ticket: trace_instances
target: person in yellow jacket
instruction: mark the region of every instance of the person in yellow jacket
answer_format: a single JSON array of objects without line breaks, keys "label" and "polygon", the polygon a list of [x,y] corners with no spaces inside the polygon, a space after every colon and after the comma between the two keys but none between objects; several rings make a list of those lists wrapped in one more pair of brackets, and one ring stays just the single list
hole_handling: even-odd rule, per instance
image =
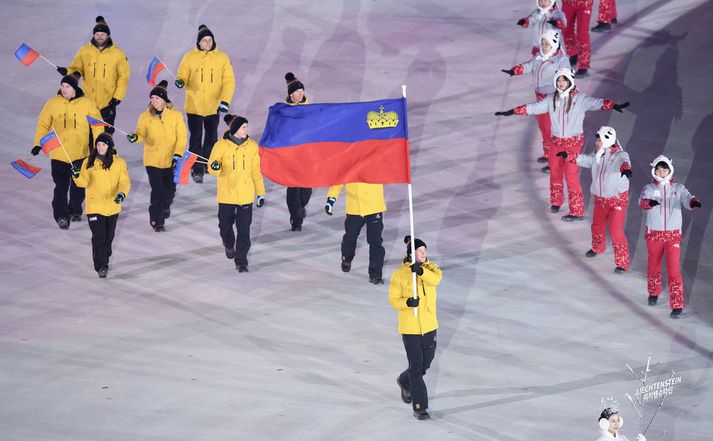
[{"label": "person in yellow jacket", "polygon": [[182,113],[176,110],[168,97],[166,88],[169,84],[164,80],[150,91],[150,102],[147,110],[140,115],[135,133],[127,135],[129,142],[136,143],[144,143],[144,151],[143,160],[147,173],[151,190],[149,212],[149,221],[155,232],[165,232],[165,219],[170,216],[170,208],[176,192],[176,185],[173,179],[173,171],[178,160],[183,156],[187,139],[187,132]]},{"label": "person in yellow jacket", "polygon": [[44,106],[37,121],[34,146],[31,151],[31,155],[37,155],[41,151],[40,140],[54,129],[64,148],[57,148],[50,152],[52,176],[55,185],[52,204],[54,218],[61,229],[68,229],[71,222],[81,222],[82,206],[85,196],[84,189],[78,187],[71,181],[72,169],[78,169],[89,153],[90,134],[96,135],[103,132],[103,127],[90,127],[86,117],[100,118],[99,112],[94,103],[85,96],[75,76],[67,75],[62,78],[57,95],[49,99]]},{"label": "person in yellow jacket", "polygon": [[[185,111],[187,115],[188,127],[190,133],[189,146],[189,151],[208,158],[217,139],[217,130],[219,123],[219,113],[227,113],[235,90],[235,78],[233,68],[228,56],[217,48],[213,33],[204,25],[200,25],[197,39],[196,48],[184,55],[181,61],[177,72],[175,84],[178,88],[186,88]],[[202,183],[205,169],[203,163],[194,163],[192,170],[192,178],[197,183]]]},{"label": "person in yellow jacket", "polygon": [[[248,272],[248,264],[247,255],[251,245],[250,234],[250,227],[252,220],[252,202],[259,208],[265,206],[265,185],[260,169],[260,160],[257,143],[248,136],[248,121],[245,117],[227,114],[224,118],[229,127],[221,140],[216,143],[208,161],[210,174],[217,177],[217,193],[219,228],[222,241],[227,259],[234,259],[236,269],[240,272]],[[237,228],[237,239],[233,226]]]},{"label": "person in yellow jacket", "polygon": [[[411,236],[406,236],[404,240],[407,246],[407,254],[402,263],[391,275],[389,290],[389,301],[392,307],[398,311],[398,331],[402,336],[409,367],[396,378],[401,391],[401,398],[406,404],[411,403],[414,416],[420,420],[429,419],[427,390],[423,377],[435,357],[436,343],[436,335],[438,324],[436,311],[437,297],[436,287],[441,283],[442,273],[438,265],[428,260],[426,243],[416,237],[414,244],[415,250],[415,263],[411,264]],[[413,298],[413,279],[412,273],[416,274],[417,297]],[[417,308],[417,316],[414,315],[414,308]]]},{"label": "person in yellow jacket", "polygon": [[87,195],[87,216],[92,234],[92,252],[94,267],[100,278],[105,278],[108,272],[109,258],[112,253],[112,245],[117,222],[122,203],[130,191],[130,182],[126,162],[120,157],[113,154],[114,143],[112,138],[109,134],[103,133],[96,137],[95,145],[89,156],[83,163],[80,170],[73,170],[73,178],[77,185],[86,189]]},{"label": "person in yellow jacket", "polygon": [[[87,95],[95,104],[101,113],[101,119],[113,126],[116,116],[116,108],[126,95],[130,73],[130,67],[125,53],[113,44],[109,28],[103,16],[97,16],[90,43],[80,48],[69,67],[57,67],[58,72],[63,75],[78,73],[83,79]],[[106,133],[114,133],[114,127],[106,127]]]},{"label": "person in yellow jacket", "polygon": [[[347,183],[346,188],[346,206],[345,233],[342,239],[341,248],[342,257],[341,262],[342,271],[349,272],[351,268],[351,263],[356,251],[356,243],[362,228],[366,223],[367,235],[367,241],[369,245],[369,266],[368,270],[370,284],[383,284],[382,273],[385,251],[382,245],[383,219],[383,214],[386,210],[386,205],[384,199],[383,184],[355,183]],[[332,215],[336,200],[341,192],[343,185],[337,185],[329,188],[325,210],[328,215]]]},{"label": "person in yellow jacket", "polygon": [[[312,188],[288,187],[286,191],[286,200],[290,217],[291,231],[301,231],[304,218],[306,214],[305,208],[311,198],[312,192]],[[289,72],[284,76],[287,83],[287,96],[284,101],[290,105],[301,105],[310,104],[305,94],[304,86],[302,82],[298,80],[292,72]]]}]

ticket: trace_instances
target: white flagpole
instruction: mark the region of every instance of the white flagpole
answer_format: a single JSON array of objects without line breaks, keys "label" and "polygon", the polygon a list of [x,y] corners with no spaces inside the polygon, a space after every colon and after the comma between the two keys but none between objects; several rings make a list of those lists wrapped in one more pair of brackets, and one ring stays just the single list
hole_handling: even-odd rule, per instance
[{"label": "white flagpole", "polygon": [[160,58],[156,57],[160,61],[167,73],[169,73],[174,79],[175,81],[176,77],[171,71],[170,71],[166,65]]},{"label": "white flagpole", "polygon": [[[412,184],[409,182],[408,187],[409,215],[410,225],[410,235],[411,261],[412,265],[416,263],[415,250],[415,241],[414,224],[413,203],[413,199]],[[418,300],[416,273],[412,271],[413,298]],[[406,99],[406,85],[402,85],[402,96]],[[418,315],[418,307],[413,308],[414,316],[417,317]]]},{"label": "white flagpole", "polygon": [[52,130],[55,135],[57,138],[60,144],[60,145],[66,156],[71,167],[72,164],[72,161],[66,149],[64,148],[63,143],[62,143],[60,138],[56,132],[54,128]]},{"label": "white flagpole", "polygon": [[53,66],[56,70],[58,66],[57,65],[53,63],[41,54],[38,53],[39,57],[46,62],[52,66]]}]

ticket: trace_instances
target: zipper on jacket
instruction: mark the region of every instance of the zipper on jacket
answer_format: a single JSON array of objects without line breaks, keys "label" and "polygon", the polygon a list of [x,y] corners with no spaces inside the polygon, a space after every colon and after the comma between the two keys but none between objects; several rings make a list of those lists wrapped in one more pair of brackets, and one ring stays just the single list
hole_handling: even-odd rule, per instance
[{"label": "zipper on jacket", "polygon": [[74,115],[74,129],[78,128],[77,127],[76,116],[76,112]]},{"label": "zipper on jacket", "polygon": [[65,110],[65,112],[63,116],[64,118],[64,127],[66,130],[67,126],[67,110]]},{"label": "zipper on jacket", "polygon": [[96,61],[93,65],[93,73],[95,79],[96,77]]},{"label": "zipper on jacket", "polygon": [[204,80],[203,77],[203,69],[201,66],[201,82],[202,84]]},{"label": "zipper on jacket", "polygon": [[232,158],[233,165],[233,169],[235,172],[236,168],[236,159],[234,154]]},{"label": "zipper on jacket", "polygon": [[103,77],[105,80],[106,76],[106,62],[103,66]]},{"label": "zipper on jacket", "polygon": [[664,202],[663,206],[664,216],[664,231],[668,230],[667,229],[667,209],[666,204],[667,206],[667,200],[666,187],[664,184]]},{"label": "zipper on jacket", "polygon": [[211,83],[213,83],[213,68],[211,68]]}]

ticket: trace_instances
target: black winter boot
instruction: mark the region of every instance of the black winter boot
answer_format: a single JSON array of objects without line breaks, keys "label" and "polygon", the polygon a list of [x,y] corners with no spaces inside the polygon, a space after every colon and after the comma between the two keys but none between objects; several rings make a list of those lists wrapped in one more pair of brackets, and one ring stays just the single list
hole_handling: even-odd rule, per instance
[{"label": "black winter boot", "polygon": [[676,308],[672,310],[670,314],[670,318],[674,319],[678,319],[681,317],[682,309],[683,308]]},{"label": "black winter boot", "polygon": [[655,306],[657,303],[658,296],[650,295],[648,297],[648,305],[651,306]]},{"label": "black winter boot", "polygon": [[562,220],[566,221],[567,222],[579,221],[584,220],[584,216],[576,216],[568,214],[569,215],[562,216]]},{"label": "black winter boot", "polygon": [[343,255],[342,257],[341,264],[341,268],[343,272],[349,272],[351,268],[351,261],[347,260]]},{"label": "black winter boot", "polygon": [[590,258],[593,257],[594,257],[598,254],[591,249],[585,253],[585,256]]},{"label": "black winter boot", "polygon": [[611,31],[612,27],[611,24],[602,22],[598,22],[596,26],[592,28],[591,29],[592,32],[606,32]]}]

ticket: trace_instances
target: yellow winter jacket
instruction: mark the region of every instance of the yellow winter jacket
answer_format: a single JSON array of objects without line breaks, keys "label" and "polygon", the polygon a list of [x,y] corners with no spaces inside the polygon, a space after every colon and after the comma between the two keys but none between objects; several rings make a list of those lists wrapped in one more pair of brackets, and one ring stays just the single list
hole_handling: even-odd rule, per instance
[{"label": "yellow winter jacket", "polygon": [[[353,183],[346,184],[346,213],[351,215],[366,216],[371,214],[385,212],[387,209],[384,198],[383,188],[383,184]],[[337,199],[342,189],[343,185],[337,185],[329,188],[327,197],[331,197]]]},{"label": "yellow winter jacket", "polygon": [[[238,145],[228,139],[224,138],[215,143],[208,162],[208,170],[210,174],[217,177],[217,203],[240,205],[251,204],[255,199],[256,195],[263,196],[265,192],[265,187],[260,168],[260,157],[258,153],[258,145],[253,139],[249,138],[242,144]],[[216,160],[221,164],[220,170],[216,171],[209,166]]]},{"label": "yellow winter jacket", "polygon": [[114,155],[112,166],[108,169],[103,169],[101,160],[97,158],[94,164],[91,168],[87,169],[88,158],[84,161],[80,170],[80,176],[74,179],[76,186],[86,188],[86,206],[85,211],[87,215],[98,214],[105,216],[110,216],[121,212],[121,204],[113,202],[118,193],[123,193],[128,196],[130,188],[130,181],[126,163],[121,157]]},{"label": "yellow winter jacket", "polygon": [[177,71],[177,79],[185,81],[186,98],[184,110],[188,114],[195,114],[201,116],[217,114],[217,108],[222,100],[230,105],[235,89],[235,77],[231,62],[227,55],[216,48],[209,51],[202,51],[198,49],[193,49],[184,56]]},{"label": "yellow winter jacket", "polygon": [[137,143],[144,143],[144,153],[143,158],[144,166],[163,168],[170,168],[174,153],[183,157],[187,141],[187,131],[183,116],[179,111],[165,107],[160,117],[147,110],[140,115],[135,133],[138,137]]},{"label": "yellow winter jacket", "polygon": [[[86,119],[87,115],[100,120],[101,116],[95,104],[78,89],[76,98],[69,100],[58,94],[47,101],[40,114],[37,122],[35,138],[35,145],[40,145],[40,140],[54,128],[63,146],[73,161],[87,157],[89,153],[89,134],[90,128],[95,138],[104,131],[104,127],[90,127]],[[63,162],[68,162],[67,156],[61,147],[50,152],[50,159],[57,160]]]},{"label": "yellow winter jacket", "polygon": [[102,50],[91,43],[80,48],[68,69],[68,73],[79,72],[83,80],[83,86],[87,95],[96,105],[100,109],[105,108],[111,99],[123,100],[126,95],[130,73],[130,68],[127,57],[123,51],[112,44]]},{"label": "yellow winter jacket", "polygon": [[418,315],[414,316],[413,309],[406,304],[407,299],[413,297],[412,272],[410,268],[411,262],[404,263],[394,271],[390,279],[389,294],[389,300],[392,307],[398,311],[398,333],[403,334],[425,334],[438,328],[436,313],[437,294],[436,287],[441,281],[442,273],[438,265],[427,260],[422,266],[424,275],[416,277],[417,289],[419,299]]}]

